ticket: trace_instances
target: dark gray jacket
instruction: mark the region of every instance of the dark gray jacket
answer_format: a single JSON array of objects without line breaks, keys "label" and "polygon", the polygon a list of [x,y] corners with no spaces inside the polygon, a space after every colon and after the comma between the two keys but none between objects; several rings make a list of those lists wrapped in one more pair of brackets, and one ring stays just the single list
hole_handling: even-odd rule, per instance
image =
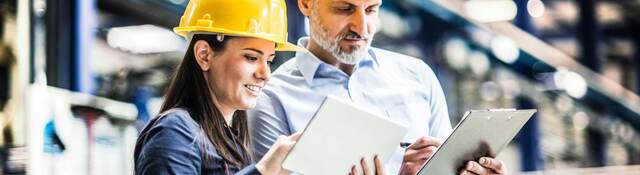
[{"label": "dark gray jacket", "polygon": [[[228,166],[230,174],[260,174],[253,164],[240,170],[240,169],[232,165],[225,163],[223,158],[218,155],[213,144],[204,137],[196,137],[203,134],[199,125],[191,118],[189,113],[182,109],[177,108],[167,111],[151,120],[144,128],[141,132],[136,144],[134,153],[135,175],[159,175],[172,174],[189,175],[194,174],[221,175],[225,174],[225,166]],[[203,142],[208,155],[214,158],[213,163],[204,163],[201,151],[201,144],[196,142]]]}]

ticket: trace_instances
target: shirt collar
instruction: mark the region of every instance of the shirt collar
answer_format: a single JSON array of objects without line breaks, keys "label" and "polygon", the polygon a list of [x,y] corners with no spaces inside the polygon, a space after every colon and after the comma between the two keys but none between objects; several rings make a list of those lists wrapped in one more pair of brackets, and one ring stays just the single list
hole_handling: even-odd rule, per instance
[{"label": "shirt collar", "polygon": [[[311,85],[320,65],[330,66],[322,61],[310,52],[306,51],[307,52],[296,52],[296,56],[298,65],[298,68],[308,84]],[[378,68],[378,61],[374,52],[372,49],[369,49],[366,57],[360,61],[356,67],[356,70],[361,67],[369,66],[373,68]],[[308,37],[303,37],[298,40],[297,44],[301,47],[306,48],[310,38]]]}]

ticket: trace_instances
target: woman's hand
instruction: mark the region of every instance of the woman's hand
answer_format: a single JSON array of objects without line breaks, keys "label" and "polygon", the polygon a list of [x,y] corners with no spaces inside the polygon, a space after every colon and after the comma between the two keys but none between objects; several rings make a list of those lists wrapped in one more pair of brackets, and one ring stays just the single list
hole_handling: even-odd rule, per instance
[{"label": "woman's hand", "polygon": [[[373,172],[370,171],[365,159],[363,157],[360,162],[364,175],[384,175],[385,173],[384,167],[379,159],[377,155],[374,157],[375,167],[375,171]],[[351,169],[350,175],[358,175],[358,172],[356,171],[356,167],[354,164]]]},{"label": "woman's hand", "polygon": [[481,157],[477,162],[475,161],[471,161],[467,162],[464,169],[463,169],[458,173],[461,175],[484,175],[505,174],[506,172],[506,168],[503,162],[499,160],[493,158],[487,157]]},{"label": "woman's hand", "polygon": [[288,170],[283,169],[281,165],[285,157],[298,140],[300,138],[301,132],[299,132],[288,136],[280,135],[276,141],[269,150],[264,156],[256,165],[256,167],[260,173],[265,174],[273,175],[286,174],[291,174]]}]

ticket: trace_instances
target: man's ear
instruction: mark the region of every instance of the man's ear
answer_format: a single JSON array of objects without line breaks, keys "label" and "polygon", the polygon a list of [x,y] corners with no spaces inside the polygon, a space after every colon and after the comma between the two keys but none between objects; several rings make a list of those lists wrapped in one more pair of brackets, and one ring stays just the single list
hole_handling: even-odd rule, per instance
[{"label": "man's ear", "polygon": [[[316,1],[314,0],[298,0],[298,6],[300,10],[303,15],[308,17],[311,13],[312,8],[311,5],[312,1]],[[318,8],[316,7],[315,7],[313,8]]]},{"label": "man's ear", "polygon": [[201,70],[207,72],[210,68],[210,61],[211,61],[209,56],[213,55],[212,50],[207,42],[203,40],[199,40],[194,43],[193,51],[196,61],[201,69]]}]

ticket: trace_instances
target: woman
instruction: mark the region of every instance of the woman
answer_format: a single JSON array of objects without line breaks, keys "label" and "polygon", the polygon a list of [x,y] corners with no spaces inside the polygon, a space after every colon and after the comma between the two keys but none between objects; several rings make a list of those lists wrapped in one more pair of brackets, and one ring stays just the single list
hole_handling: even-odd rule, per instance
[{"label": "woman", "polygon": [[282,160],[295,142],[299,134],[280,138],[263,158],[254,164],[249,138],[245,110],[255,106],[256,98],[270,77],[270,65],[277,50],[295,51],[301,49],[287,42],[285,0],[272,1],[266,0],[191,0],[188,5],[175,32],[186,37],[191,43],[168,89],[160,115],[151,120],[142,131],[136,145],[134,156],[136,174],[274,174],[288,173],[281,168]]}]

